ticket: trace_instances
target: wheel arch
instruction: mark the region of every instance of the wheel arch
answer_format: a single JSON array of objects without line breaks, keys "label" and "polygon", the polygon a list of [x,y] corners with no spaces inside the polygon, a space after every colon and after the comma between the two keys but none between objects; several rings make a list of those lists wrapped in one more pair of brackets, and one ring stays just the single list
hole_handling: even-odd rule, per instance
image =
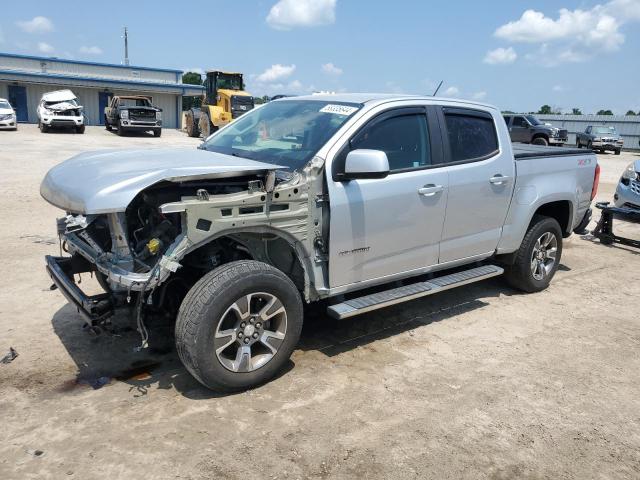
[{"label": "wheel arch", "polygon": [[[180,261],[183,262],[187,257],[192,256],[223,243],[229,243],[239,247],[252,259],[268,264],[281,271],[291,279],[307,301],[313,300],[318,298],[312,260],[302,243],[288,232],[269,226],[244,226],[220,231],[205,240],[194,245],[187,251]],[[221,262],[223,264],[233,260]]]},{"label": "wheel arch", "polygon": [[559,224],[563,233],[563,238],[566,238],[571,235],[572,230],[573,204],[570,200],[556,200],[554,201],[547,202],[538,206],[531,216],[528,227],[530,226],[536,216],[539,215],[554,218]]}]

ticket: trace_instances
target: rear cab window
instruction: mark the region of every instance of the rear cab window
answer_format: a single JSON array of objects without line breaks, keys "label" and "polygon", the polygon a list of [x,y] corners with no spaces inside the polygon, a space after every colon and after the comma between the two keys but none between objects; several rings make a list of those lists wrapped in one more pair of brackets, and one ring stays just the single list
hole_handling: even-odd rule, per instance
[{"label": "rear cab window", "polygon": [[488,112],[458,108],[443,108],[450,154],[448,163],[479,161],[490,157],[498,153],[499,147],[497,132],[493,118]]}]

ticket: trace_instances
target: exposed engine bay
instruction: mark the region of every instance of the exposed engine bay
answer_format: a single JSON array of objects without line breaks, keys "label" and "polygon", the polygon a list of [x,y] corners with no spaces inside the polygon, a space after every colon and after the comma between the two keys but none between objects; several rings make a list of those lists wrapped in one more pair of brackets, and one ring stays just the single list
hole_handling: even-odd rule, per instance
[{"label": "exposed engine bay", "polygon": [[[306,173],[279,175],[272,171],[262,175],[257,174],[220,179],[208,179],[179,182],[163,181],[146,188],[135,196],[124,212],[87,215],[70,213],[57,221],[63,250],[72,256],[67,261],[59,264],[68,277],[88,271],[95,275],[107,294],[89,302],[87,310],[95,312],[89,322],[97,325],[110,315],[114,308],[131,304],[135,307],[139,330],[145,330],[141,320],[142,309],[159,312],[166,316],[175,316],[183,298],[196,281],[219,265],[237,260],[257,259],[273,265],[285,272],[305,295],[310,295],[309,268],[322,267],[321,261],[312,262],[308,252],[322,248],[322,207],[314,196],[310,201]],[[310,204],[315,211],[320,206],[314,217],[309,216]],[[312,164],[308,169],[321,168]]]}]

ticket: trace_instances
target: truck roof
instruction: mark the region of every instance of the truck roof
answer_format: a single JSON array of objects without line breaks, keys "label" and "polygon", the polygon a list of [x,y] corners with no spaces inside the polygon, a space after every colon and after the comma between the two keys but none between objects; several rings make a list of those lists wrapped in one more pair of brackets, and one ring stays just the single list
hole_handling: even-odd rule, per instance
[{"label": "truck roof", "polygon": [[143,99],[150,100],[150,97],[148,96],[140,95],[136,96],[132,95],[117,95],[114,97],[124,99]]},{"label": "truck roof", "polygon": [[303,100],[313,100],[342,102],[366,104],[369,103],[382,103],[391,101],[412,99],[427,100],[433,100],[444,101],[448,103],[456,103],[462,105],[476,105],[491,108],[495,108],[493,105],[472,101],[454,98],[439,97],[435,97],[428,95],[418,95],[379,93],[329,93],[327,94],[316,94],[279,99],[278,101]]}]

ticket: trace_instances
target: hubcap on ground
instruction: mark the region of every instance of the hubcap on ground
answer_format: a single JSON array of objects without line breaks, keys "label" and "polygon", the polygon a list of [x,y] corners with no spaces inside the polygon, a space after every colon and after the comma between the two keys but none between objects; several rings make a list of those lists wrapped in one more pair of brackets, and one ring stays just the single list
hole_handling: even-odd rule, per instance
[{"label": "hubcap on ground", "polygon": [[228,307],[218,324],[215,334],[214,345],[216,355],[221,364],[230,371],[237,372],[249,372],[262,367],[274,357],[285,338],[287,325],[287,315],[283,304],[278,298],[271,294],[263,292],[257,292],[241,297]]},{"label": "hubcap on ground", "polygon": [[534,246],[531,259],[531,271],[535,280],[542,280],[550,274],[555,265],[556,261],[557,248],[558,244],[556,236],[551,232],[547,232],[538,238]]}]

